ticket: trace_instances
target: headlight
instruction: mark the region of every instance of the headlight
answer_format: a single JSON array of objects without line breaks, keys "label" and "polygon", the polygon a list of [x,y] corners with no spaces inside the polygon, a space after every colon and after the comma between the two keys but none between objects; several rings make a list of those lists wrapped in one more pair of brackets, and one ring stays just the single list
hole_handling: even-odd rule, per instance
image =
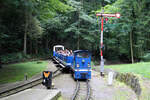
[{"label": "headlight", "polygon": [[79,67],[79,64],[77,64],[77,67]]},{"label": "headlight", "polygon": [[83,59],[82,62],[83,63],[86,61]]},{"label": "headlight", "polygon": [[88,67],[90,67],[90,63],[88,63]]}]

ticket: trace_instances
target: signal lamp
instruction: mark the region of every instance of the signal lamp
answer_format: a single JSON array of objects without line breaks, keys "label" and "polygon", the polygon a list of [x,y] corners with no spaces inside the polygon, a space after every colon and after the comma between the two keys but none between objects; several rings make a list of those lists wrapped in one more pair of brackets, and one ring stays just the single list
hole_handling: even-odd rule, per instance
[{"label": "signal lamp", "polygon": [[120,13],[116,13],[116,17],[119,18],[120,18]]},{"label": "signal lamp", "polygon": [[108,18],[105,18],[106,23],[108,20]]}]

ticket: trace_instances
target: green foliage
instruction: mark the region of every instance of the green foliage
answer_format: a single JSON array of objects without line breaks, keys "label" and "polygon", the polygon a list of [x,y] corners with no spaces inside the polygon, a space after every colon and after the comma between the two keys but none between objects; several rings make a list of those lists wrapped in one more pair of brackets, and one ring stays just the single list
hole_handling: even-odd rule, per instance
[{"label": "green foliage", "polygon": [[[95,13],[101,12],[103,4],[104,8],[104,13],[112,13],[121,12],[121,19],[109,18],[108,22],[104,24],[104,44],[105,48],[104,53],[104,58],[110,60],[131,61],[130,39],[130,35],[132,32],[133,51],[133,55],[136,61],[147,59],[146,52],[150,51],[150,39],[150,31],[149,26],[150,20],[149,16],[150,14],[149,1],[147,0],[140,1],[130,0],[83,0],[83,3],[79,0],[1,0],[0,3],[0,38],[0,50],[2,54],[8,56],[14,53],[18,52],[22,52],[23,48],[24,33],[27,32],[27,54],[34,55],[43,55],[51,50],[55,44],[61,44],[68,48],[75,50],[78,46],[82,49],[86,49],[90,50],[95,58],[99,59],[100,35],[100,19],[96,17]],[[8,58],[4,56],[2,58],[4,62],[11,61],[11,57]],[[18,55],[14,58],[14,59],[18,59]],[[22,59],[25,57],[23,55]]]},{"label": "green foliage", "polygon": [[53,53],[44,51],[46,49],[41,49],[43,50],[39,50],[41,51],[37,54],[29,54],[25,55],[21,52],[15,53],[11,53],[3,55],[1,55],[1,63],[5,64],[14,63],[28,61],[41,59],[48,58],[53,55],[51,54]]},{"label": "green foliage", "polygon": [[40,10],[39,17],[41,20],[46,21],[50,18],[52,18],[56,16],[57,14],[62,13],[66,13],[67,11],[72,9],[70,6],[65,4],[65,2],[61,2],[60,0],[49,0],[43,1],[45,0],[40,0],[36,3],[38,3],[37,6],[38,10]]},{"label": "green foliage", "polygon": [[1,57],[1,62],[6,64],[7,63],[19,62],[24,61],[31,58],[29,55],[24,55],[23,53],[19,52],[20,53],[16,53],[6,54],[1,56],[2,58]]},{"label": "green foliage", "polygon": [[149,53],[145,53],[145,55],[141,57],[141,60],[146,61],[150,61],[150,53],[148,52]]},{"label": "green foliage", "polygon": [[30,21],[28,27],[29,34],[27,34],[31,37],[29,38],[35,39],[36,38],[40,38],[41,35],[42,37],[43,30],[41,26],[41,24],[39,20],[37,18],[33,17]]},{"label": "green foliage", "polygon": [[[57,26],[55,27],[55,23],[54,20],[51,20],[54,17],[59,14],[65,14],[68,10],[73,9],[65,3],[67,2],[65,1],[63,2],[59,0],[45,0],[47,1],[39,0],[2,0],[0,3],[1,8],[0,11],[0,31],[1,29],[0,36],[0,50],[2,54],[8,56],[12,54],[17,52],[21,52],[23,50],[23,46],[24,34],[26,31],[27,35],[27,53],[33,54],[31,53],[36,53],[40,52],[41,48],[45,48],[44,47],[45,42],[43,38],[46,35],[44,34],[43,34],[47,27],[42,27],[47,23],[48,23],[54,22],[49,26],[53,26],[57,29],[57,27],[61,27],[62,26]],[[11,61],[13,61],[13,59],[11,57],[7,58],[3,56],[2,56],[5,61],[7,62],[7,60],[12,59]],[[51,28],[51,30],[55,30],[52,27]],[[58,24],[60,23],[62,22],[58,22]],[[50,22],[49,20],[50,20],[52,21]],[[16,58],[18,57],[17,55]],[[1,53],[0,55],[1,57]]]},{"label": "green foliage", "polygon": [[[110,54],[107,53],[110,52],[114,52],[115,55],[112,55],[123,60],[124,59],[126,59],[131,60],[130,53],[130,35],[132,32],[133,52],[135,60],[139,61],[142,56],[144,56],[144,53],[148,51],[149,49],[150,48],[146,46],[149,44],[149,29],[145,29],[148,28],[147,24],[145,24],[149,22],[149,18],[147,17],[149,14],[148,9],[149,9],[146,5],[149,3],[145,0],[145,1],[124,0],[118,0],[112,4],[106,5],[104,8],[105,13],[117,13],[117,12],[121,13],[121,17],[120,19],[110,18],[108,23],[103,26],[107,28],[104,28],[104,44],[106,44],[106,50],[107,54],[105,54],[106,59]],[[98,12],[102,11],[100,10],[102,9],[98,10],[96,11]],[[145,12],[147,12],[148,13],[146,15]],[[107,35],[108,34],[110,35]]]}]

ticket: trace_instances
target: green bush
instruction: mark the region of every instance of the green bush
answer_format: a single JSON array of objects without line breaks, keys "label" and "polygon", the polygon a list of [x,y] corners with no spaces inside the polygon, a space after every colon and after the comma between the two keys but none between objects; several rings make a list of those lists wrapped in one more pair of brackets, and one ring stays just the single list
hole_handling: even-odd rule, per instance
[{"label": "green bush", "polygon": [[150,52],[146,53],[142,58],[141,56],[142,61],[150,61]]},{"label": "green bush", "polygon": [[51,53],[39,52],[40,53],[36,55],[36,54],[29,55],[25,55],[21,52],[17,52],[19,53],[14,53],[2,55],[1,58],[1,62],[4,64],[13,63],[25,61],[32,60],[37,60],[43,58],[47,58],[51,56]]},{"label": "green bush", "polygon": [[19,53],[14,53],[2,55],[1,57],[2,63],[7,64],[5,63],[10,63],[17,62],[24,61],[31,58],[31,56],[29,55],[25,55],[21,52],[17,52]]}]

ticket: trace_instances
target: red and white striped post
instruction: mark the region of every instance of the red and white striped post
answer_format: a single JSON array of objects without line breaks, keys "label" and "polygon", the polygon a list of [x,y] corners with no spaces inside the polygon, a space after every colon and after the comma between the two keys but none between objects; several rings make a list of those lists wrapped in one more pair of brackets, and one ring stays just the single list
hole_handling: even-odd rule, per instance
[{"label": "red and white striped post", "polygon": [[100,75],[103,76],[104,76],[104,65],[103,52],[103,27],[104,21],[104,17],[113,17],[120,18],[120,13],[113,14],[109,14],[99,13],[97,14],[96,15],[96,16],[100,16],[101,18],[101,51],[100,49],[101,56],[101,60],[100,65],[101,63],[100,70]]}]

